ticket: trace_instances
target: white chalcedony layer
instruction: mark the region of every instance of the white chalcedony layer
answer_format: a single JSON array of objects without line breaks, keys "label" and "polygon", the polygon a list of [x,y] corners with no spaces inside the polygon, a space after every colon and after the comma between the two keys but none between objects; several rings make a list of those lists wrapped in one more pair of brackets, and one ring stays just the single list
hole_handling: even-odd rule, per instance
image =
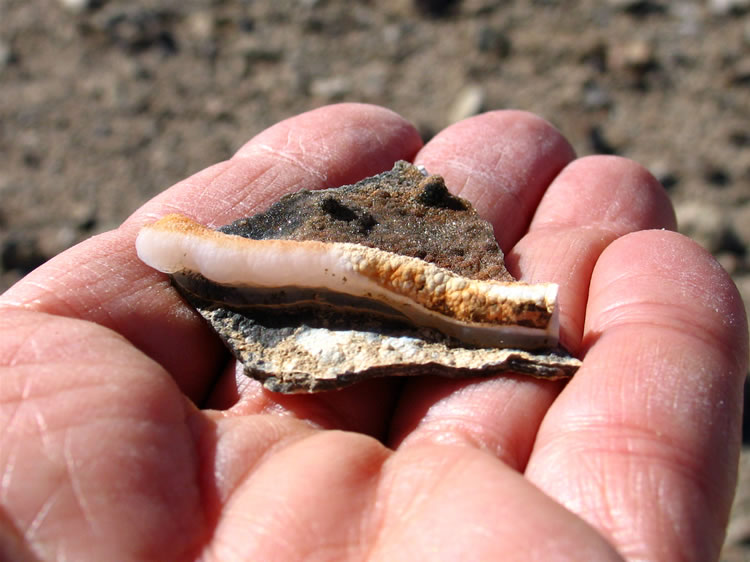
[{"label": "white chalcedony layer", "polygon": [[554,284],[528,284],[517,282],[482,281],[466,278],[422,260],[356,244],[287,240],[255,240],[214,231],[180,215],[168,215],[154,224],[144,227],[138,234],[136,245],[139,258],[154,269],[170,274],[190,272],[198,274],[212,282],[226,286],[274,288],[295,287],[326,290],[384,302],[401,312],[417,325],[433,328],[469,344],[490,347],[518,347],[528,349],[557,346],[559,323],[556,303],[558,286]]}]

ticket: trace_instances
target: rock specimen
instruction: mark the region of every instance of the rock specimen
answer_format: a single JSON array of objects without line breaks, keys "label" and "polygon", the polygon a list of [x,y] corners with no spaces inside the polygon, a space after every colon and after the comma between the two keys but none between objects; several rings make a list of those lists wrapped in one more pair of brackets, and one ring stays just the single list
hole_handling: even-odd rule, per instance
[{"label": "rock specimen", "polygon": [[136,240],[139,256],[149,265],[170,274],[177,290],[204,316],[243,365],[247,374],[262,381],[267,389],[280,392],[312,392],[342,387],[373,376],[432,374],[455,377],[515,372],[551,379],[572,376],[580,363],[558,347],[557,285],[516,283],[506,270],[490,224],[480,219],[468,202],[450,194],[440,176],[429,176],[406,162],[398,162],[392,170],[350,186],[318,191],[302,191],[286,196],[267,211],[212,231],[184,217],[172,214],[143,229]]}]

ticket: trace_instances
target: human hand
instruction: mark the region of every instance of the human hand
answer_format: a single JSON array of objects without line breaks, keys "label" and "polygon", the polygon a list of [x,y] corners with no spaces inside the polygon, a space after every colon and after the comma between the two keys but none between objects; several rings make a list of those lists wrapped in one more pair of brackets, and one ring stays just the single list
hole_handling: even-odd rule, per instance
[{"label": "human hand", "polygon": [[[718,555],[733,493],[740,436],[742,384],[747,366],[747,326],[741,301],[727,274],[697,244],[666,230],[675,226],[671,205],[658,183],[639,165],[621,158],[598,156],[578,159],[558,132],[536,116],[512,111],[484,114],[445,129],[423,148],[415,129],[391,112],[370,106],[342,105],[323,108],[282,122],[252,139],[231,159],[200,172],[151,200],[115,231],[99,235],[54,258],[0,297],[0,506],[0,559],[132,560],[443,560],[710,560]],[[390,168],[396,159],[412,160],[445,177],[447,185],[493,223],[510,271],[523,280],[559,282],[562,343],[585,363],[568,385],[514,376],[454,381],[422,376],[406,382],[382,378],[323,395],[274,395],[240,373],[217,338],[159,274],[136,259],[133,239],[141,226],[174,211],[215,227],[261,210],[285,192],[342,185]]]}]

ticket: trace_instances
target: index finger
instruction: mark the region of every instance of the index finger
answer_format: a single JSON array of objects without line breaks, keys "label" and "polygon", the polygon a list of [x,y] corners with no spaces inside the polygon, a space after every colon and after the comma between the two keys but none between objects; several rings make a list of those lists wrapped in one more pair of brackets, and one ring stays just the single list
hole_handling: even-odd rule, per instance
[{"label": "index finger", "polygon": [[197,315],[186,308],[175,292],[170,290],[167,278],[142,264],[135,255],[134,240],[140,226],[170,212],[179,212],[206,224],[217,225],[239,218],[267,205],[285,193],[301,188],[316,189],[349,183],[390,168],[397,159],[411,159],[421,145],[419,135],[411,125],[393,112],[374,106],[348,104],[326,107],[286,120],[258,135],[239,150],[233,158],[202,171],[170,188],[139,209],[118,229],[95,237],[61,254],[30,274],[0,297],[0,306],[13,306],[63,316],[85,319],[108,327],[118,332],[172,373],[182,391],[199,404],[211,382],[205,373],[216,373],[224,357],[222,345]]}]

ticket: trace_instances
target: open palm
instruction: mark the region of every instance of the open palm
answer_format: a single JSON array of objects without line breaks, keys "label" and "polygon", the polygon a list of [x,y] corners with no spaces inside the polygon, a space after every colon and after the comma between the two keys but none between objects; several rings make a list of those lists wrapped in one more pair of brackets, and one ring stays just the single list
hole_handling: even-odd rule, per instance
[{"label": "open palm", "polygon": [[[615,157],[576,158],[564,138],[546,122],[525,112],[492,112],[449,127],[423,147],[414,128],[388,110],[359,104],[326,107],[283,122],[253,138],[230,160],[204,170],[155,197],[115,231],[99,235],[51,260],[0,297],[0,560],[609,560],[710,560],[718,555],[732,497],[740,437],[741,393],[747,358],[747,328],[742,304],[731,281],[711,257],[687,239],[666,230],[675,227],[671,206],[657,182],[638,164]],[[274,395],[241,374],[216,337],[170,286],[167,278],[138,262],[133,245],[138,228],[169,212],[180,212],[214,227],[262,210],[286,192],[343,185],[390,168],[395,159],[412,160],[445,177],[447,185],[491,221],[511,272],[523,280],[559,282],[562,342],[585,363],[568,385],[512,376],[454,382],[425,376],[407,380],[379,379],[336,392],[301,396]]]}]

